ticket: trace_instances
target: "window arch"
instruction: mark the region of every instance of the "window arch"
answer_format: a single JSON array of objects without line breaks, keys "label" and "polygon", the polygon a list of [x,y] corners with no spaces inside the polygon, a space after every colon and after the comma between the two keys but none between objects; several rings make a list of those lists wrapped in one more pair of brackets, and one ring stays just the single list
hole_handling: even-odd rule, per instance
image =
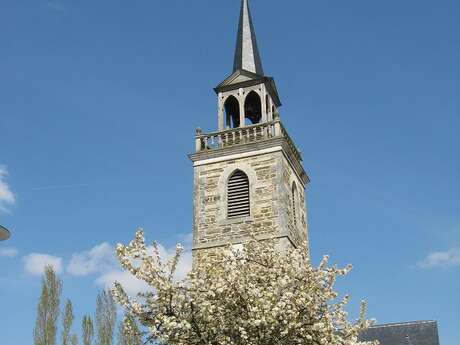
[{"label": "window arch", "polygon": [[250,120],[251,124],[256,124],[260,122],[261,121],[262,113],[262,102],[260,97],[258,93],[254,91],[252,91],[247,95],[244,106],[245,112],[245,118]]},{"label": "window arch", "polygon": [[240,108],[238,99],[234,96],[229,96],[231,97],[228,97],[224,104],[224,108],[226,113],[226,123],[228,128],[236,128],[240,126]]},{"label": "window arch", "polygon": [[297,227],[297,221],[298,211],[297,207],[298,193],[296,185],[294,181],[292,185],[291,196],[292,214],[294,227]]},{"label": "window arch", "polygon": [[246,216],[250,216],[250,198],[249,181],[248,177],[242,170],[237,170],[232,173],[228,181],[227,188],[227,214],[228,218],[234,218]]}]

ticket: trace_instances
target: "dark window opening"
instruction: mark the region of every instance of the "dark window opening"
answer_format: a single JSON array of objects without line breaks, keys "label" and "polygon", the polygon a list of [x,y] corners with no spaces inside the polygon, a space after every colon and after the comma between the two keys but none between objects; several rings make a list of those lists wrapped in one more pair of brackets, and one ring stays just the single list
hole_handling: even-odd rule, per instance
[{"label": "dark window opening", "polygon": [[262,116],[262,106],[260,97],[255,91],[251,91],[246,98],[245,105],[245,119],[248,119],[250,122],[250,124],[255,124],[260,123]]},{"label": "dark window opening", "polygon": [[230,96],[226,101],[224,106],[226,114],[226,122],[227,128],[235,128],[240,127],[240,110],[239,103],[236,97],[232,96]]}]

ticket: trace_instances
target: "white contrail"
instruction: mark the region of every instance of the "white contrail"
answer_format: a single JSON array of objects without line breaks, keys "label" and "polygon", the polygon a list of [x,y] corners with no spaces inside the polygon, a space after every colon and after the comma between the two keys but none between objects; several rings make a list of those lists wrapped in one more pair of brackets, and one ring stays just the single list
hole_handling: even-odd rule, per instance
[{"label": "white contrail", "polygon": [[89,184],[69,184],[67,185],[55,185],[36,187],[32,188],[32,190],[37,191],[45,190],[62,189],[67,189],[83,187],[88,187],[91,185]]}]

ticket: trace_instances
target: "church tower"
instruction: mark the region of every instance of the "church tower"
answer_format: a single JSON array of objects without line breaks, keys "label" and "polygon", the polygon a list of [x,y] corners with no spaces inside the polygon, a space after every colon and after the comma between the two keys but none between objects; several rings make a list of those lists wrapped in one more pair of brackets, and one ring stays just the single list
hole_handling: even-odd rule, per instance
[{"label": "church tower", "polygon": [[303,167],[301,154],[289,136],[280,118],[279,109],[281,104],[274,79],[264,74],[249,6],[248,0],[242,0],[233,70],[232,74],[215,88],[218,99],[218,130],[211,133],[202,133],[200,129],[196,129],[195,146],[195,153],[189,155],[194,167],[194,192],[193,247],[194,261],[202,255],[211,255],[216,250],[230,243],[237,244],[245,242],[253,235],[260,239],[278,239],[280,246],[296,246],[302,241],[308,241],[305,189],[309,179]]}]

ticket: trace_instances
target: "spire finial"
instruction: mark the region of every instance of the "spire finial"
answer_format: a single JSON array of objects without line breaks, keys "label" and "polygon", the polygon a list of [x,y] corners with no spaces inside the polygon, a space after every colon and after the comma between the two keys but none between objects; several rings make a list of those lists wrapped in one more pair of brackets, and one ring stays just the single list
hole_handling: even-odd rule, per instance
[{"label": "spire finial", "polygon": [[233,71],[234,72],[238,70],[245,70],[260,75],[264,75],[260,56],[257,44],[256,36],[249,7],[249,0],[242,0],[241,9],[237,39]]}]

